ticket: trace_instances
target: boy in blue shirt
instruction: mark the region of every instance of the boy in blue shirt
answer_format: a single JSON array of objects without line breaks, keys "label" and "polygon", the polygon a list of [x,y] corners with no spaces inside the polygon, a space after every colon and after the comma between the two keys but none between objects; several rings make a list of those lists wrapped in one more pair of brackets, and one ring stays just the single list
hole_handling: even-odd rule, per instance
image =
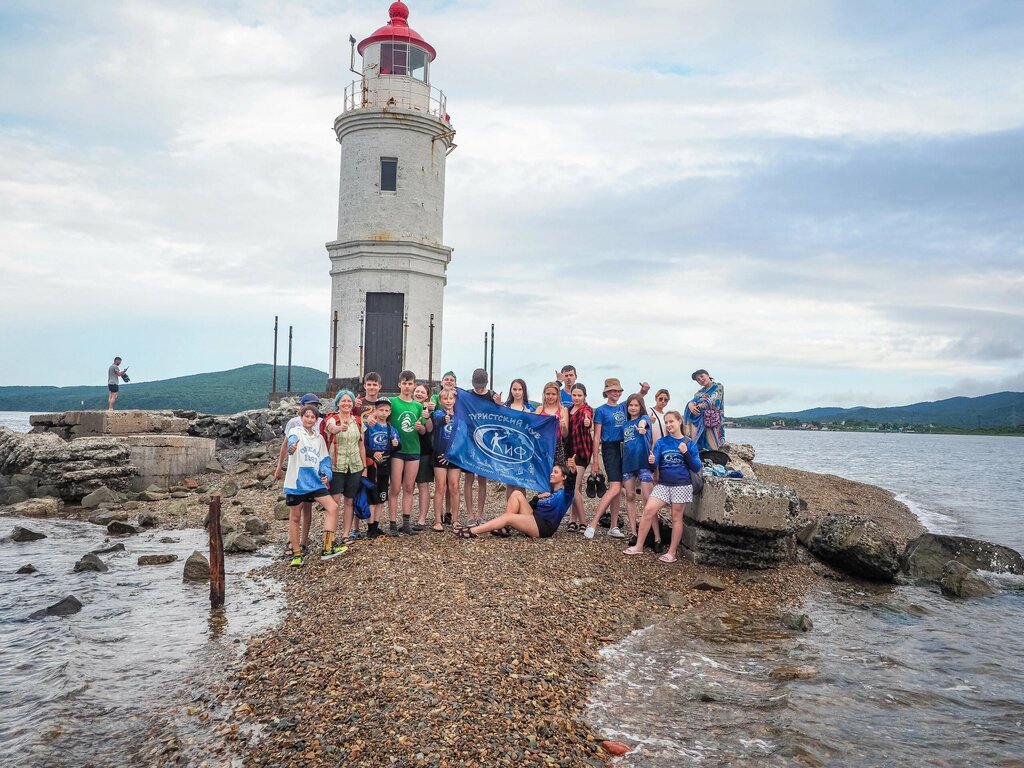
[{"label": "boy in blue shirt", "polygon": [[386,534],[379,529],[379,515],[382,507],[388,500],[388,492],[390,481],[390,457],[399,445],[399,436],[397,430],[387,422],[391,413],[391,403],[389,398],[380,398],[374,402],[374,410],[368,413],[365,420],[366,426],[364,437],[367,460],[367,477],[375,486],[375,491],[371,492],[368,500],[371,506],[371,517],[368,525],[367,538],[372,539]]}]

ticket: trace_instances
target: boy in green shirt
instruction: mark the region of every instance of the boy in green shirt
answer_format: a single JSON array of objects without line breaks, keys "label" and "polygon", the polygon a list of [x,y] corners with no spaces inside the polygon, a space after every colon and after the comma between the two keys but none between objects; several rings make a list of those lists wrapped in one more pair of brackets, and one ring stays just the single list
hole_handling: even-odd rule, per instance
[{"label": "boy in green shirt", "polygon": [[400,396],[390,398],[392,407],[390,422],[398,432],[400,443],[398,449],[391,457],[391,482],[389,498],[389,536],[398,536],[397,521],[398,498],[401,493],[403,523],[401,533],[412,535],[416,534],[410,523],[413,496],[420,458],[420,444],[419,437],[426,429],[422,421],[423,405],[412,398],[416,383],[415,373],[407,369],[400,374],[399,386]]}]

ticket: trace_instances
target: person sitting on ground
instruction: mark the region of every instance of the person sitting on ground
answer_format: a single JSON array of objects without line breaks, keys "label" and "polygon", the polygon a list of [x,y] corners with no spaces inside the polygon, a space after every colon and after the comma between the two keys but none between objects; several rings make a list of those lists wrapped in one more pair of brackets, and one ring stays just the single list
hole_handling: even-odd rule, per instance
[{"label": "person sitting on ground", "polygon": [[575,489],[565,483],[568,473],[565,465],[555,465],[550,475],[551,491],[537,496],[530,502],[521,491],[514,491],[506,504],[506,511],[494,519],[472,527],[462,528],[455,531],[460,538],[475,538],[482,533],[493,533],[499,536],[510,536],[509,528],[517,530],[531,538],[549,538],[557,531],[564,516],[571,506]]}]

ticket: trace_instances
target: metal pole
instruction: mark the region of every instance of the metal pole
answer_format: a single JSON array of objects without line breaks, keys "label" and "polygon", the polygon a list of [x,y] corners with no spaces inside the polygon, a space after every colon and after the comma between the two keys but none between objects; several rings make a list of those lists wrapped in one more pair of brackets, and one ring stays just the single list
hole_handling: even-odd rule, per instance
[{"label": "metal pole", "polygon": [[331,379],[337,379],[337,362],[338,318],[338,313],[336,309],[333,313],[333,334],[332,357],[332,370]]},{"label": "metal pole", "polygon": [[486,372],[488,361],[488,341],[489,337],[487,332],[485,332],[484,337],[484,343],[483,368]]},{"label": "metal pole", "polygon": [[403,335],[402,356],[401,361],[402,359],[401,367],[403,371],[407,368],[406,361],[407,341],[409,324],[408,323],[408,312],[406,311],[404,316]]},{"label": "metal pole", "polygon": [[359,378],[362,382],[364,371],[364,341],[365,343],[364,334],[364,311],[360,311],[360,335],[359,358]]},{"label": "metal pole", "polygon": [[490,356],[490,378],[491,388],[495,387],[494,367],[495,345],[495,327],[493,323],[491,325],[491,335],[490,339],[491,343]]},{"label": "metal pole", "polygon": [[434,334],[435,325],[434,324],[434,313],[429,314],[430,315],[428,349],[428,388],[432,389],[433,381],[432,375],[433,371]]},{"label": "metal pole", "polygon": [[292,350],[293,326],[289,326],[288,351],[287,376],[287,392],[292,392],[292,380],[291,376],[292,362]]},{"label": "metal pole", "polygon": [[278,336],[278,316],[275,316],[273,349],[272,384],[272,393],[277,392],[277,385],[276,380]]},{"label": "metal pole", "polygon": [[209,503],[209,509],[206,521],[209,535],[210,565],[210,596],[211,608],[218,608],[224,606],[225,594],[225,571],[223,541],[220,524],[221,508],[221,499],[220,495],[213,495]]}]

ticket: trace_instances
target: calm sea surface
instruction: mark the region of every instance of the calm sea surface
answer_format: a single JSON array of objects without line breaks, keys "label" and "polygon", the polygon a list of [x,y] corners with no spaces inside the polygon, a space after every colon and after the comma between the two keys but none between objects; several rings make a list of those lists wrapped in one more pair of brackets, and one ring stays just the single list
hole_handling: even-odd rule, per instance
[{"label": "calm sea surface", "polygon": [[[839,583],[827,593],[809,597],[803,607],[815,623],[812,632],[797,635],[757,616],[738,613],[695,614],[635,632],[603,652],[604,679],[588,705],[593,725],[638,747],[621,762],[631,766],[732,765],[755,766],[824,765],[861,766],[1020,766],[1024,751],[1024,584],[1020,578],[1003,578],[998,597],[965,602],[948,600],[935,590],[916,587],[856,589]],[[758,461],[842,476],[888,488],[912,509],[931,531],[978,537],[1024,550],[1024,440],[1017,438],[897,434],[729,430],[729,440],[755,445]],[[789,664],[812,668],[812,680],[779,681],[771,671]]]}]

